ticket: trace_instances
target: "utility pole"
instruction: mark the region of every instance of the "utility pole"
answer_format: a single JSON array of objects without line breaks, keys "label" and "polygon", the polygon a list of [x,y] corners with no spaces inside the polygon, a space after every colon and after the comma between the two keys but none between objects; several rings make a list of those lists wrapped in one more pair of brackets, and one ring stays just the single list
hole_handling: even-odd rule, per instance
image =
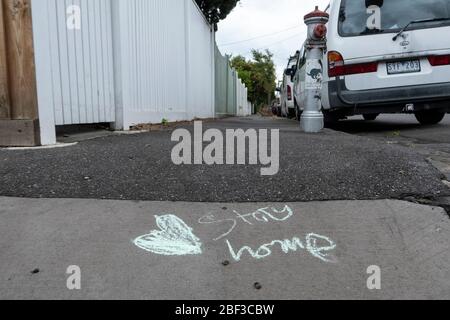
[{"label": "utility pole", "polygon": [[311,133],[319,133],[324,127],[324,117],[321,108],[321,95],[323,68],[322,64],[323,52],[326,47],[326,38],[327,28],[325,26],[329,19],[328,13],[321,11],[316,7],[315,11],[308,14],[303,18],[308,28],[308,37],[305,45],[306,55],[306,73],[305,88],[306,102],[305,109],[302,115],[301,122],[301,128],[304,132]]}]

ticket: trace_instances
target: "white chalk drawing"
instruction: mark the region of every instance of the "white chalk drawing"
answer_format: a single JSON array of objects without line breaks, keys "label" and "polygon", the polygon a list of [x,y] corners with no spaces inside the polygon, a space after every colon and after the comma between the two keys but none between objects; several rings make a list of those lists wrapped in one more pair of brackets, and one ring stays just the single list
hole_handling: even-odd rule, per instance
[{"label": "white chalk drawing", "polygon": [[[194,235],[193,229],[186,224],[183,220],[174,215],[164,215],[162,216],[155,216],[157,225],[160,230],[154,230],[147,234],[137,238],[132,242],[138,247],[149,252],[160,255],[173,256],[196,255],[202,254],[202,243],[200,239]],[[277,240],[262,245],[256,250],[248,246],[244,246],[237,251],[233,247],[229,240],[225,238],[225,243],[228,247],[231,256],[236,262],[240,262],[246,252],[253,259],[263,259],[272,255],[273,251],[278,248],[286,254],[302,250],[309,253],[314,257],[324,262],[331,263],[337,263],[337,259],[331,252],[337,248],[336,243],[328,237],[313,233],[307,234],[304,241],[297,237],[291,239]],[[217,220],[213,214],[202,217],[198,222],[203,225],[216,224],[227,224],[227,231],[213,240],[216,241],[223,239],[232,233],[239,223],[245,223],[252,226],[257,223],[284,222],[291,218],[295,212],[287,205],[281,210],[272,207],[261,208],[252,213],[244,214],[234,211],[235,216],[225,219]]]},{"label": "white chalk drawing", "polygon": [[199,238],[194,235],[193,230],[181,219],[174,215],[165,215],[163,216],[155,216],[157,225],[160,230],[152,230],[149,234],[138,237],[132,242],[138,247],[152,253],[160,255],[173,256],[194,255],[198,255],[202,254],[202,244]]},{"label": "white chalk drawing", "polygon": [[218,237],[213,240],[216,241],[220,240],[226,237],[232,233],[238,224],[238,222],[242,222],[253,226],[255,222],[260,223],[268,223],[272,221],[277,222],[283,222],[288,220],[294,215],[294,211],[290,207],[286,205],[282,210],[278,210],[275,208],[270,208],[268,207],[259,209],[253,213],[243,214],[240,213],[235,210],[232,212],[237,216],[224,219],[216,219],[214,215],[210,214],[203,217],[198,220],[199,224],[229,224],[229,227],[226,232],[222,234]]},{"label": "white chalk drawing", "polygon": [[246,251],[252,258],[259,259],[263,259],[269,257],[272,253],[272,249],[277,245],[279,245],[282,251],[287,254],[291,252],[295,252],[299,250],[306,250],[314,257],[328,263],[336,263],[338,259],[328,253],[336,248],[336,243],[327,237],[312,233],[307,235],[305,243],[302,242],[299,238],[295,237],[291,240],[288,239],[284,240],[275,240],[270,243],[264,244],[255,250],[248,246],[243,246],[237,253],[234,249],[229,240],[226,240],[232,258],[237,262],[241,261],[243,255]]}]

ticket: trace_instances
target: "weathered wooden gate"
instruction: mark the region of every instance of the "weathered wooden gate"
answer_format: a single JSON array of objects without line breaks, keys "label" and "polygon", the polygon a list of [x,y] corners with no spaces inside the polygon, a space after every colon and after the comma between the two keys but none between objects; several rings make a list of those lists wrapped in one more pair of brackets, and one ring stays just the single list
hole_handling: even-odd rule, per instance
[{"label": "weathered wooden gate", "polygon": [[31,5],[29,0],[0,0],[0,146],[31,146],[39,144],[38,121],[38,110],[32,32]]}]

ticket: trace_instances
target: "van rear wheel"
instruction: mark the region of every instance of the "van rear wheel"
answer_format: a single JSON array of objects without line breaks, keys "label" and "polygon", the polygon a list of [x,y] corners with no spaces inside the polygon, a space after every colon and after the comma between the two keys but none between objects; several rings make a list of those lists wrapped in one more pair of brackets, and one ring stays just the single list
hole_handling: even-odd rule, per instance
[{"label": "van rear wheel", "polygon": [[287,118],[288,114],[287,116],[286,107],[287,106],[282,106],[281,109],[281,117],[286,118]]},{"label": "van rear wheel", "polygon": [[289,119],[295,119],[296,117],[296,112],[294,108],[294,110],[292,109],[288,109],[288,115]]},{"label": "van rear wheel", "polygon": [[333,125],[339,122],[340,118],[338,114],[329,111],[323,110],[324,120],[324,122],[326,126]]},{"label": "van rear wheel", "polygon": [[282,116],[282,112],[281,107],[278,107],[277,110],[277,117],[281,117]]},{"label": "van rear wheel", "polygon": [[295,118],[299,123],[301,120],[302,112],[298,106],[296,104],[295,109]]},{"label": "van rear wheel", "polygon": [[423,125],[435,125],[441,122],[444,118],[446,114],[444,111],[440,110],[426,110],[422,111],[415,112],[415,116],[419,123]]}]

